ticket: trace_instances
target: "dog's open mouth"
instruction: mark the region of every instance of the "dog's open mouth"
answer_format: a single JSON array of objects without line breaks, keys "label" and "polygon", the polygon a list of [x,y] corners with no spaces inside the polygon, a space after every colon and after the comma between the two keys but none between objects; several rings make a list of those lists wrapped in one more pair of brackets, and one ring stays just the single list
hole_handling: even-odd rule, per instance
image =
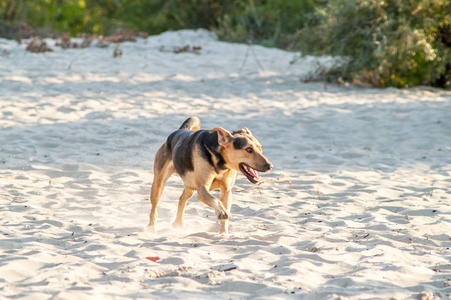
[{"label": "dog's open mouth", "polygon": [[239,166],[239,167],[241,171],[247,178],[250,182],[255,184],[259,182],[260,177],[255,169],[244,163],[240,163]]}]

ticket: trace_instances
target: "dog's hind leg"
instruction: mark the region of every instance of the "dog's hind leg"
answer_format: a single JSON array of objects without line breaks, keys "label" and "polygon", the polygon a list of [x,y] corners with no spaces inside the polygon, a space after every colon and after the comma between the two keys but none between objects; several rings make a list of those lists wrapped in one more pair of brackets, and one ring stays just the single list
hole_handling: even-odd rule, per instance
[{"label": "dog's hind leg", "polygon": [[187,201],[193,196],[194,192],[194,190],[186,187],[185,188],[179,200],[178,206],[176,219],[172,226],[175,228],[183,228],[184,226],[184,211]]},{"label": "dog's hind leg", "polygon": [[175,168],[165,145],[163,145],[158,151],[155,158],[154,169],[154,178],[151,189],[150,197],[151,205],[151,209],[149,222],[148,227],[151,232],[156,232],[157,210],[157,206],[161,195],[164,189],[166,182],[171,175],[175,172]]}]

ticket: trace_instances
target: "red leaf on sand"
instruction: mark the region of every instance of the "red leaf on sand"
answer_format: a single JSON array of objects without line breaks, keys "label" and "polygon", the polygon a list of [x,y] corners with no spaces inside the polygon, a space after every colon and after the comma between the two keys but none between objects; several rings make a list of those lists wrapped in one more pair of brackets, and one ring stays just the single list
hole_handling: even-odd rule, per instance
[{"label": "red leaf on sand", "polygon": [[153,257],[147,257],[145,258],[154,262],[157,262],[160,258],[157,256]]}]

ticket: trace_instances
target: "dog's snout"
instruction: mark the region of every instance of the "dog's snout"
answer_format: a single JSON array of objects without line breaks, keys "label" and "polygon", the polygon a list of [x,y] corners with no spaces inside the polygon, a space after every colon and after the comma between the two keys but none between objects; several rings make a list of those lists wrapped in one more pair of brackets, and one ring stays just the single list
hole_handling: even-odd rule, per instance
[{"label": "dog's snout", "polygon": [[272,168],[273,167],[271,163],[267,162],[264,166],[266,169],[266,171],[270,171]]}]

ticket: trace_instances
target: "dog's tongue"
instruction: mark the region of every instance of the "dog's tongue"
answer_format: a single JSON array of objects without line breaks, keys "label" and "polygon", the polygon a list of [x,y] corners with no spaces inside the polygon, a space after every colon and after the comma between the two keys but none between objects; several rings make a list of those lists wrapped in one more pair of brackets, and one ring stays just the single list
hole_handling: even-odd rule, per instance
[{"label": "dog's tongue", "polygon": [[247,170],[253,177],[257,182],[259,180],[259,176],[256,170],[255,171],[252,167],[248,167]]}]

